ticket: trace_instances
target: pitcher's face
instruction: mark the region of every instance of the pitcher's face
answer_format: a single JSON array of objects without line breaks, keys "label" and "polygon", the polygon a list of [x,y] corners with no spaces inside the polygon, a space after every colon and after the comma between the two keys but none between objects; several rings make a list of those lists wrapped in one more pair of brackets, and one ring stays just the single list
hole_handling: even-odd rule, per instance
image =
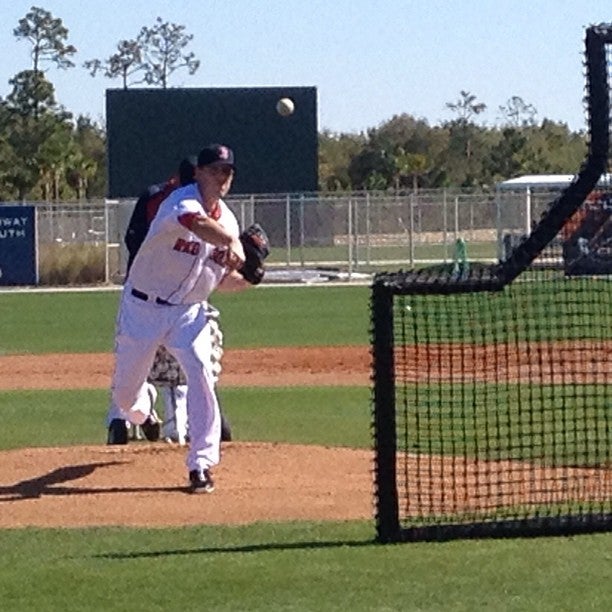
[{"label": "pitcher's face", "polygon": [[234,170],[232,166],[227,164],[212,164],[196,168],[195,177],[204,193],[211,197],[224,197],[229,191],[231,187],[234,175]]}]

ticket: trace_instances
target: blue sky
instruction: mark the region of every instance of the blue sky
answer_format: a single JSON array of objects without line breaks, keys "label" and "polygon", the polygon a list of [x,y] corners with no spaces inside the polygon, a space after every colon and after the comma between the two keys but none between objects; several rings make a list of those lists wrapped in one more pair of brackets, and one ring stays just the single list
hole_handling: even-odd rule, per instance
[{"label": "blue sky", "polygon": [[572,130],[585,129],[583,57],[585,28],[589,25],[612,20],[612,4],[607,0],[188,0],[0,0],[0,97],[10,93],[9,78],[31,66],[29,44],[13,37],[13,30],[34,4],[49,11],[69,29],[69,42],[77,48],[76,68],[63,72],[51,67],[46,74],[56,88],[56,99],[74,114],[86,114],[98,121],[104,120],[104,91],[110,87],[121,87],[121,82],[92,76],[81,66],[86,59],[110,57],[120,40],[135,38],[142,26],[152,26],[157,18],[184,26],[194,38],[189,48],[202,63],[194,76],[181,69],[170,78],[172,87],[317,86],[320,128],[340,132],[357,132],[380,125],[395,114],[408,113],[435,125],[454,116],[444,105],[458,100],[462,89],[470,92],[489,107],[479,118],[489,126],[499,121],[499,107],[515,94],[538,110],[537,119],[546,118],[567,123]]}]

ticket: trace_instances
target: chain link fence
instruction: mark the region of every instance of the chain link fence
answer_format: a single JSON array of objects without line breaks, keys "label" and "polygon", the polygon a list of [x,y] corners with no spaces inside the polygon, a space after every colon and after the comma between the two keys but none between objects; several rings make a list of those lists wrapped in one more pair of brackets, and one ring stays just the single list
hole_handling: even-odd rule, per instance
[{"label": "chain link fence", "polygon": [[[352,193],[271,194],[227,197],[226,201],[237,217],[242,228],[256,221],[265,228],[270,238],[272,249],[268,264],[267,281],[282,280],[289,275],[331,276],[351,280],[381,270],[408,269],[431,263],[453,261],[458,239],[467,246],[467,259],[474,261],[493,261],[502,258],[508,235],[523,236],[554,194],[543,193],[527,198],[525,193],[499,192],[466,193],[448,190],[425,190],[417,193],[395,194],[367,192]],[[135,203],[134,199],[97,201],[82,203],[67,202],[55,204],[28,202],[37,208],[37,236],[39,259],[47,252],[73,248],[95,250],[103,260],[105,283],[121,283],[125,274],[127,252],[123,244],[123,237]]]}]

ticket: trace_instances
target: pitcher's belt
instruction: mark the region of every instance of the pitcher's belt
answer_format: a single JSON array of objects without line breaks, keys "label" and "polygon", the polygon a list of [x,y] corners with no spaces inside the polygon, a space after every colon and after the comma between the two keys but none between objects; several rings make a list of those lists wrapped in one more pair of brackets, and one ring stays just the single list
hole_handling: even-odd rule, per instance
[{"label": "pitcher's belt", "polygon": [[[140,291],[136,288],[132,288],[131,295],[141,300],[145,301],[149,301],[150,297],[147,293]],[[168,306],[174,305],[169,302],[159,297],[155,297],[154,302],[160,305],[170,305]]]}]

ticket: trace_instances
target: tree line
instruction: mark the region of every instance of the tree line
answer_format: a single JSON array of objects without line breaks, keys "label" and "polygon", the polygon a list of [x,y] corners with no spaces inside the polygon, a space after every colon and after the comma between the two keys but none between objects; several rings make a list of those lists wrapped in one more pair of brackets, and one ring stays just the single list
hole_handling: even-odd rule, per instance
[{"label": "tree line", "polygon": [[430,126],[427,121],[408,114],[398,115],[363,134],[338,134],[326,131],[319,134],[319,179],[323,190],[416,190],[424,188],[491,188],[496,182],[525,174],[574,174],[579,169],[587,151],[586,135],[582,132],[572,132],[566,124],[546,119],[538,122],[536,109],[518,96],[511,97],[505,106],[499,106],[500,124],[490,127],[476,124],[476,117],[487,107],[468,91],[461,91],[458,100],[445,105],[456,115],[453,119],[438,125]]},{"label": "tree line", "polygon": [[[516,175],[532,173],[575,173],[586,155],[586,138],[584,132],[572,132],[566,124],[545,119],[538,122],[536,108],[515,95],[499,108],[499,124],[491,127],[478,124],[478,116],[488,107],[470,92],[462,90],[457,100],[446,103],[454,118],[437,126],[406,112],[361,133],[335,133],[325,129],[319,133],[319,186],[322,191],[371,190],[413,190],[446,187],[482,188]],[[9,79],[10,92],[0,99],[0,201],[42,200],[47,201],[84,200],[103,197],[106,193],[106,130],[86,115],[76,116],[57,102],[49,70],[69,70],[77,67],[73,60],[78,51],[69,41],[69,31],[61,20],[42,8],[33,6],[12,31],[16,39],[30,46],[31,65]],[[187,48],[193,38],[182,25],[166,22],[159,17],[152,26],[141,28],[134,38],[119,41],[110,57],[88,59],[80,65],[94,77],[101,76],[119,81],[124,88],[140,85],[167,88],[174,71],[185,69],[192,76],[200,67],[200,61]]]}]

